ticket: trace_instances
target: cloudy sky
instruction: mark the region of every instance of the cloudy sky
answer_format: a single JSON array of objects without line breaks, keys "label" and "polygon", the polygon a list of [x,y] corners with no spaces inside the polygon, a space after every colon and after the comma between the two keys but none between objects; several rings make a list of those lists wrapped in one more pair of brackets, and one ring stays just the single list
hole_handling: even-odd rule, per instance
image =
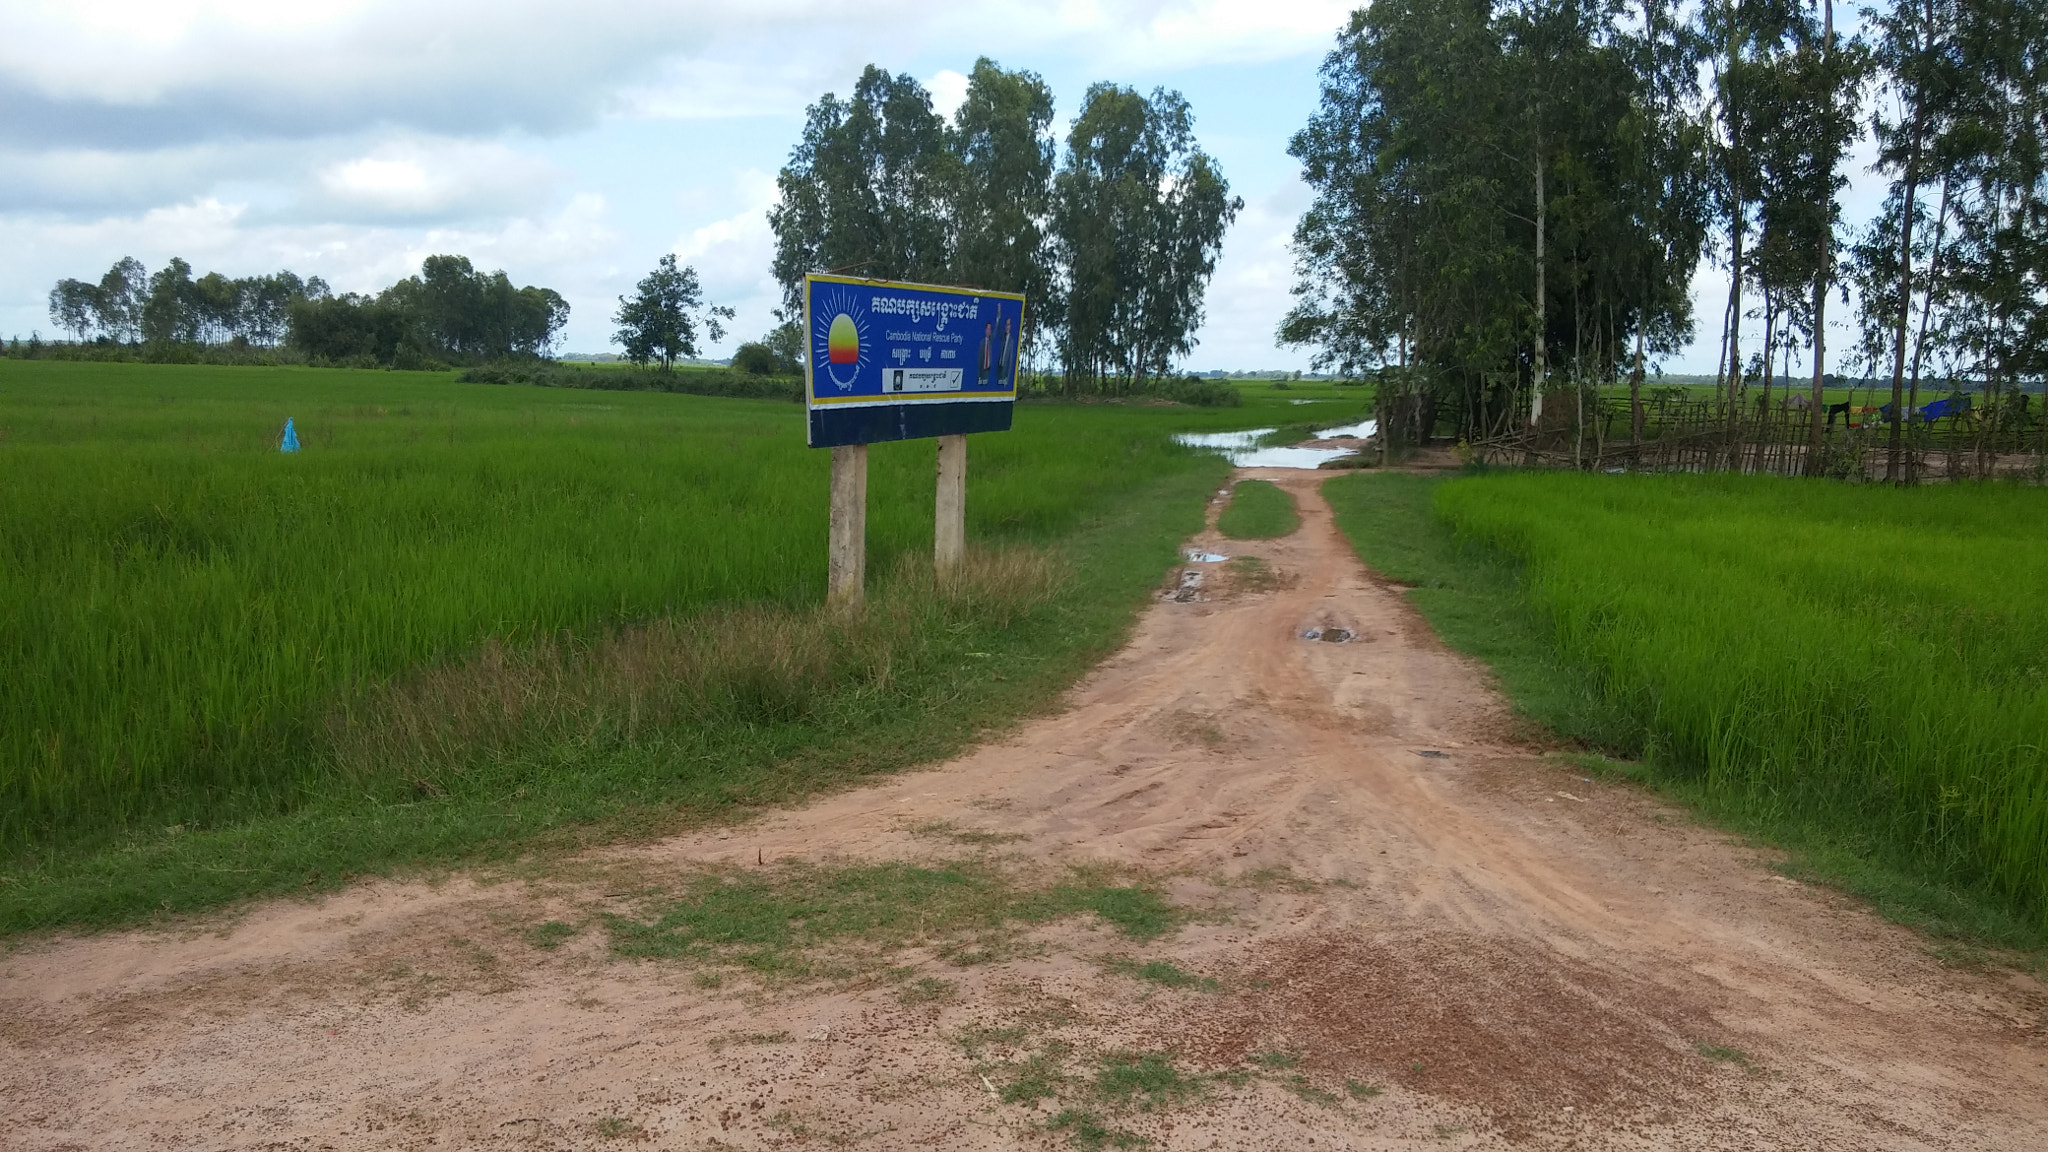
[{"label": "cloudy sky", "polygon": [[[1288,233],[1309,198],[1284,147],[1316,104],[1316,68],[1351,5],[1327,0],[1172,0],[962,3],[628,0],[0,0],[0,334],[50,333],[46,293],[64,275],[92,279],[123,254],[156,268],[172,256],[234,276],[288,268],[346,290],[373,291],[415,271],[423,255],[451,251],[563,293],[572,304],[566,351],[608,351],[614,300],[668,251],[697,267],[711,298],[738,307],[737,333],[715,355],[767,329],[775,300],[765,213],[807,104],[828,90],[844,95],[867,62],[921,78],[949,114],[978,55],[1041,73],[1055,89],[1062,128],[1091,81],[1180,89],[1194,105],[1198,135],[1247,204],[1226,242],[1192,368],[1306,367],[1305,354],[1274,347],[1272,331],[1289,302]],[[1670,369],[1712,371],[1710,348],[1684,357]]]}]

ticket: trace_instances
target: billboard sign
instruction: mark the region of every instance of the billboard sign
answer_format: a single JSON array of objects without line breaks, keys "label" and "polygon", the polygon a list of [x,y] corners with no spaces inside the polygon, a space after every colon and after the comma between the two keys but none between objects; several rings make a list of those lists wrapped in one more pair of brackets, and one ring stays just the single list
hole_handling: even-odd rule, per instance
[{"label": "billboard sign", "polygon": [[809,446],[827,447],[1010,429],[1025,300],[1018,294],[814,274],[806,277],[804,291]]}]

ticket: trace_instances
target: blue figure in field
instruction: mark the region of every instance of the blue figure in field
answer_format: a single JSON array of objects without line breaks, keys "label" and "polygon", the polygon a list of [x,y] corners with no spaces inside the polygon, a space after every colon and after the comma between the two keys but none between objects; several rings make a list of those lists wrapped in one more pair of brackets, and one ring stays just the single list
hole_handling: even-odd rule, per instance
[{"label": "blue figure in field", "polygon": [[288,453],[298,451],[300,446],[292,418],[288,417],[283,430],[279,451]]}]

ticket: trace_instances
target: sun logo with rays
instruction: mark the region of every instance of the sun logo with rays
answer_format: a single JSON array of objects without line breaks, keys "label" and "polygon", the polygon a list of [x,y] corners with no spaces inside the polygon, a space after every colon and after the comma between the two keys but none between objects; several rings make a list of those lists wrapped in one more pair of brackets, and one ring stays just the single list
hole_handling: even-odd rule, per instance
[{"label": "sun logo with rays", "polygon": [[813,363],[823,367],[834,385],[842,392],[851,390],[861,372],[871,362],[867,312],[854,292],[834,287],[819,293],[813,300]]}]

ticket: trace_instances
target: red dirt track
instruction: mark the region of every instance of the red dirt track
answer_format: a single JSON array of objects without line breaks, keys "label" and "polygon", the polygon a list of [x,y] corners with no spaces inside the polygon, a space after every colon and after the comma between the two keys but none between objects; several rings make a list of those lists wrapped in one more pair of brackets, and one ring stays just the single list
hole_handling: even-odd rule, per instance
[{"label": "red dirt track", "polygon": [[[1074,690],[1068,708],[955,760],[731,827],[574,861],[537,878],[368,883],[314,903],[271,903],[217,923],[24,944],[0,959],[0,1149],[920,1148],[1065,1148],[1076,1129],[1048,1126],[1060,1108],[1083,1107],[1156,1148],[2048,1149],[2048,989],[2004,969],[1944,967],[1924,940],[1835,895],[1773,874],[1767,858],[1634,789],[1594,783],[1522,744],[1484,670],[1443,648],[1395,589],[1364,569],[1334,526],[1316,473],[1272,471],[1301,507],[1303,527],[1285,540],[1240,544],[1206,533],[1191,544],[1266,561],[1278,587],[1234,587],[1222,564],[1203,565],[1202,599],[1151,605],[1125,648]],[[951,990],[920,1001],[897,972],[765,986],[737,974],[706,988],[691,964],[615,959],[595,926],[546,951],[523,933],[540,920],[635,910],[609,883],[717,864],[950,859],[975,832],[1023,837],[989,850],[1025,869],[1101,863],[1155,875],[1177,901],[1210,910],[1170,936],[1137,945],[1088,917],[1033,930],[1008,958],[963,965],[916,947],[889,961]],[[1126,1109],[1087,1094],[1099,1056],[1159,1052],[1206,1086],[1169,1106]],[[1065,1097],[1009,1104],[998,1093],[1026,1058],[1064,1052]],[[1218,981],[1213,988],[1164,988],[1113,970],[1104,954],[1163,961]],[[1303,640],[1306,629],[1352,631],[1345,644]]]}]

